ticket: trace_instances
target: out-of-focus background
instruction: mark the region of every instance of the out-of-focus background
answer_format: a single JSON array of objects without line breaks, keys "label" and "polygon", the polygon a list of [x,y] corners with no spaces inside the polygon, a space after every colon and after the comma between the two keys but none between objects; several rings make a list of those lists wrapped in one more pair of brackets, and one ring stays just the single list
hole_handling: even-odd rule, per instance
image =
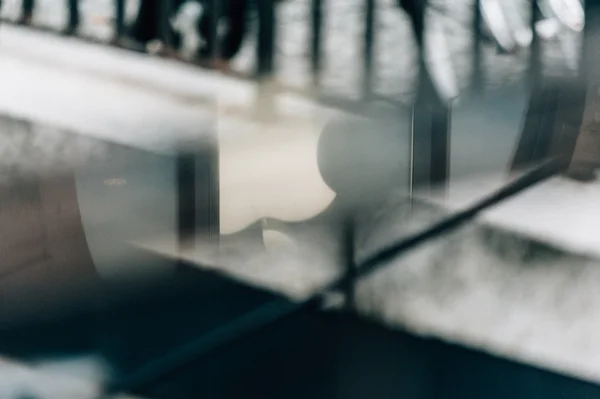
[{"label": "out-of-focus background", "polygon": [[182,1],[168,0],[2,0],[0,9],[0,398],[49,398],[150,397],[162,399],[207,398],[505,398],[586,398],[600,395],[600,346],[596,340],[598,324],[598,184],[595,175],[600,159],[597,62],[599,10],[595,2],[574,0],[227,0]]}]

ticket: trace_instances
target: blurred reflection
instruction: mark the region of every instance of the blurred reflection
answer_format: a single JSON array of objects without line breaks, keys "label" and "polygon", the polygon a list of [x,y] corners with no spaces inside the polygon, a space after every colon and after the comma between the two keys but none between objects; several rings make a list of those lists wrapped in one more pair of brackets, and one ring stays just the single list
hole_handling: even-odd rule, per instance
[{"label": "blurred reflection", "polygon": [[[458,91],[448,62],[422,73],[417,104],[426,112],[409,114],[408,110],[396,104],[389,114],[360,118],[354,115],[330,120],[315,145],[306,152],[316,156],[321,178],[335,194],[335,200],[316,216],[290,223],[263,214],[238,233],[218,237],[221,246],[204,258],[215,273],[201,272],[202,262],[191,256],[183,261],[181,247],[166,255],[136,247],[133,243],[151,237],[171,236],[181,240],[181,220],[197,219],[196,208],[189,214],[182,212],[181,191],[189,193],[195,206],[208,208],[212,200],[200,194],[194,183],[182,190],[177,161],[173,154],[155,154],[92,140],[83,140],[70,134],[3,117],[0,122],[6,131],[4,154],[0,157],[2,181],[0,188],[0,288],[2,297],[0,351],[36,364],[58,363],[47,368],[82,368],[91,357],[91,379],[102,382],[117,378],[274,298],[257,286],[285,292],[284,285],[304,295],[346,268],[339,225],[348,216],[374,219],[382,241],[404,226],[412,210],[407,200],[413,181],[415,160],[427,155],[429,164],[446,163],[447,143],[434,155],[431,136],[447,122],[447,100],[456,97]],[[505,88],[472,101],[454,104],[451,161],[452,178],[484,172],[522,169],[552,154],[566,136],[573,147],[579,133],[585,90],[571,80],[548,81],[540,69],[531,87]],[[303,340],[305,346],[279,342],[262,335],[243,347],[246,359],[233,349],[222,357],[158,383],[146,393],[159,397],[187,398],[202,392],[205,397],[243,397],[252,392],[283,392],[271,382],[279,370],[264,363],[295,359],[296,371],[311,368],[325,347],[306,349],[316,335],[313,323],[294,325],[287,336]],[[483,1],[483,16],[493,40],[506,52],[515,52],[519,46],[536,45],[533,32],[520,21],[510,24],[500,1]],[[578,9],[568,11],[566,2],[547,1],[553,27],[536,22],[532,29],[549,39],[559,35],[556,20],[576,33],[583,27]],[[446,60],[445,41],[428,39],[424,32],[426,1],[401,1],[408,14],[418,43],[423,47],[427,41]],[[297,205],[251,183],[250,190],[266,192],[284,213]],[[137,38],[144,43],[161,35],[159,27],[145,22]],[[140,20],[157,20],[158,3],[149,1],[142,5]],[[421,143],[430,154],[415,152],[419,131],[432,135]],[[238,50],[246,26],[239,26],[229,50]],[[283,251],[271,259],[264,255],[271,239]],[[589,112],[586,128],[595,133],[595,112]],[[281,164],[267,166],[292,181]],[[242,279],[244,286],[220,275],[226,272]],[[394,209],[395,220],[383,212],[383,203]],[[262,384],[252,380],[262,365]],[[206,237],[197,237],[193,228],[187,233],[202,244]],[[421,50],[419,62],[424,69],[426,54]],[[64,359],[86,359],[73,365]],[[382,232],[383,218],[390,229]],[[512,64],[507,74],[516,74]]]},{"label": "blurred reflection", "polygon": [[130,249],[129,241],[148,234],[174,230],[176,214],[174,160],[164,156],[150,154],[6,117],[1,117],[2,137],[0,169],[0,235],[2,307],[0,317],[6,321],[31,317],[47,317],[56,312],[63,312],[88,300],[87,294],[94,296],[102,279],[136,275],[145,276],[170,270],[171,266],[162,262],[145,259]]},{"label": "blurred reflection", "polygon": [[[0,353],[27,362],[39,371],[65,374],[67,383],[59,376],[55,382],[37,378],[34,372],[30,380],[4,373],[0,391],[8,398],[25,393],[33,397],[63,392],[62,398],[81,398],[95,396],[100,385],[125,375],[145,363],[243,314],[270,299],[271,295],[192,268],[136,248],[131,242],[151,235],[176,234],[178,211],[176,161],[171,154],[155,154],[87,138],[2,115],[0,119],[0,256]],[[232,390],[224,377],[231,378],[244,359],[240,358],[228,364],[229,373],[221,372],[223,381],[212,375],[210,369],[203,371],[210,384],[183,376],[185,388],[197,392],[199,383],[211,398],[215,392]]]},{"label": "blurred reflection", "polygon": [[451,130],[450,169],[451,179],[459,180],[472,175],[504,173],[510,165],[522,128],[528,100],[530,93],[527,87],[507,87],[496,90],[471,101],[467,100],[456,104],[452,109]]},{"label": "blurred reflection", "polygon": [[23,181],[19,181],[1,188],[1,208],[0,251],[2,255],[2,277],[0,281],[2,289],[2,319],[23,318],[30,312],[53,309],[57,311],[66,306],[65,301],[72,301],[96,282],[98,277],[89,252],[82,225],[75,187],[75,180],[72,174],[63,173],[59,176],[46,176]]}]

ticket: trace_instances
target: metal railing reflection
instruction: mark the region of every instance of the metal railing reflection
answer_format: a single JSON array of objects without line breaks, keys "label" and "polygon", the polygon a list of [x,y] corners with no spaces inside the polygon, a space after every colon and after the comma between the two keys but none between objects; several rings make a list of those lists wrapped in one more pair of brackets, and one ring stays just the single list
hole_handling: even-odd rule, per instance
[{"label": "metal railing reflection", "polygon": [[[412,28],[412,37],[401,38],[405,41],[415,40],[418,50],[418,79],[412,106],[413,114],[411,126],[399,126],[398,133],[411,131],[412,153],[412,164],[410,180],[416,187],[442,183],[448,179],[450,102],[456,94],[445,90],[443,86],[456,87],[456,82],[441,82],[452,78],[431,65],[427,58],[429,53],[437,51],[427,39],[430,11],[441,11],[427,0],[400,0],[395,6],[404,11]],[[472,3],[473,16],[471,29],[472,43],[470,88],[475,95],[481,94],[486,85],[485,54],[483,50],[486,37],[501,51],[512,52],[518,45],[530,47],[527,81],[532,88],[531,102],[541,102],[549,93],[541,89],[551,83],[543,76],[542,22],[551,21],[575,32],[583,30],[585,13],[579,0],[532,0],[529,7],[529,19],[524,19],[522,24],[511,21],[499,0],[477,0]],[[221,58],[227,62],[245,35],[253,34],[245,26],[235,27],[231,10],[239,7],[238,24],[254,11],[257,23],[254,73],[246,77],[259,82],[255,109],[261,113],[272,113],[272,95],[279,90],[297,90],[283,85],[275,79],[278,68],[276,51],[279,0],[228,0],[206,0],[202,2],[202,15],[196,25],[204,39],[206,52],[195,61],[208,68],[222,68]],[[181,33],[174,30],[172,19],[184,2],[180,0],[147,0],[140,2],[138,13],[133,26],[126,26],[126,0],[114,0],[113,38],[108,42],[121,47],[141,49],[139,44],[147,44],[154,39],[160,42],[159,55],[180,59]],[[378,50],[378,35],[379,25],[377,21],[379,3],[375,0],[363,0],[361,8],[362,37],[360,44],[360,97],[358,101],[337,97],[332,102],[343,108],[366,112],[372,102],[379,100],[375,89],[378,73]],[[326,62],[325,45],[328,32],[326,11],[333,0],[309,0],[307,23],[310,27],[308,41],[310,70],[312,85],[304,90],[304,94],[315,95],[320,100],[333,100],[323,88],[322,79]],[[75,35],[81,22],[79,1],[69,0],[67,4],[67,18],[61,33]],[[36,4],[35,0],[22,0],[18,23],[31,25]],[[223,37],[220,26],[224,18],[230,20],[228,30],[237,29],[235,33],[230,32]],[[395,107],[406,107],[393,101]],[[136,46],[128,39],[134,39]]]},{"label": "metal railing reflection", "polygon": [[[429,53],[437,51],[427,39],[430,11],[441,11],[426,0],[400,0],[395,5],[407,15],[412,28],[412,37],[401,38],[406,42],[414,40],[418,49],[418,79],[412,106],[413,117],[410,126],[398,126],[399,135],[410,131],[412,146],[410,181],[412,187],[444,184],[449,175],[449,139],[452,96],[458,95],[443,88],[457,86],[455,82],[442,82],[453,77],[431,66],[427,59]],[[227,60],[239,45],[230,42],[242,40],[236,36],[256,34],[254,73],[246,77],[259,82],[255,109],[260,114],[271,114],[273,94],[281,90],[298,90],[283,85],[275,79],[278,69],[276,45],[278,41],[278,0],[228,0],[206,0],[202,2],[202,14],[196,26],[205,40],[204,52],[194,61],[208,68],[222,68],[221,58]],[[486,85],[485,54],[483,50],[487,37],[502,52],[512,52],[519,43],[530,48],[527,80],[532,88],[531,101],[537,103],[548,97],[548,92],[540,89],[550,84],[543,76],[543,52],[540,23],[551,20],[573,31],[583,29],[583,9],[579,0],[531,0],[529,20],[515,28],[508,23],[509,17],[498,0],[477,0],[472,3],[473,14],[471,30],[472,44],[470,86],[474,95],[481,95]],[[375,0],[362,0],[361,9],[362,36],[359,43],[361,63],[358,68],[360,73],[358,101],[338,97],[332,98],[323,88],[323,74],[327,59],[325,48],[328,33],[326,12],[333,0],[309,0],[307,20],[310,34],[308,40],[310,73],[312,85],[302,92],[323,101],[329,101],[342,108],[367,112],[371,103],[381,99],[376,93],[375,85],[378,79],[378,50],[378,38],[379,25],[377,21],[379,2]],[[158,52],[161,56],[180,59],[181,34],[174,29],[172,19],[184,2],[180,0],[146,0],[141,2],[133,26],[128,26],[126,19],[126,0],[114,0],[113,36],[109,43],[122,47],[139,50],[153,40],[159,40]],[[255,13],[257,25],[257,32],[248,32],[245,26],[235,27],[235,41],[230,32],[224,36],[220,26],[223,19],[230,19],[229,25],[233,25],[232,7],[244,14]],[[79,1],[68,0],[66,24],[60,32],[75,36],[81,23]],[[22,0],[18,23],[31,25],[36,3],[32,0]],[[520,149],[519,157],[532,151]],[[391,102],[394,107],[406,107],[398,102]],[[519,160],[516,164],[521,165],[529,161]],[[523,140],[529,142],[540,142],[540,140]],[[248,16],[243,14],[239,23]]]}]

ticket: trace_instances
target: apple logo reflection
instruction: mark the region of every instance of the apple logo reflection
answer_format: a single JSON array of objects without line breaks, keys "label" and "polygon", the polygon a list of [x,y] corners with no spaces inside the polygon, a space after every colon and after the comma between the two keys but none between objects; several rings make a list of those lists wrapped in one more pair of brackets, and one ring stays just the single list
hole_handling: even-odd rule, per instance
[{"label": "apple logo reflection", "polygon": [[326,125],[319,138],[317,149],[317,159],[319,171],[323,180],[335,193],[335,199],[323,212],[308,220],[297,222],[288,222],[272,218],[264,218],[263,227],[267,248],[271,248],[275,251],[283,247],[294,253],[315,250],[320,247],[332,256],[338,252],[336,238],[339,234],[340,225],[348,214],[358,213],[384,200],[392,191],[401,196],[407,192],[409,180],[410,144],[409,130],[410,120],[408,112],[391,116],[387,114],[371,118],[346,115],[332,118]]}]

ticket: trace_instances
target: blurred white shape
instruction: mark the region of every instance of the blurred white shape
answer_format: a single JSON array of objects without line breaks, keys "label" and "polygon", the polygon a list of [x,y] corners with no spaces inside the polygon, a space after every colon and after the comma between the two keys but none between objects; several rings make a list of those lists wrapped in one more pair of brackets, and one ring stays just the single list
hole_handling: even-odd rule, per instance
[{"label": "blurred white shape", "polygon": [[[558,20],[554,19],[545,19],[547,20],[540,21],[536,23],[536,31],[538,36],[543,40],[552,40],[557,38],[562,26]],[[531,45],[533,37],[531,29],[526,28],[516,31],[514,35],[515,41],[522,47],[528,47]]]},{"label": "blurred white shape", "polygon": [[37,399],[82,399],[98,397],[98,384],[92,383],[75,378],[69,375],[59,374],[52,372],[43,371],[33,367],[18,363],[2,358],[0,361],[0,398],[5,399],[36,398]]},{"label": "blurred white shape", "polygon": [[459,89],[456,74],[452,67],[449,45],[442,23],[436,23],[430,24],[430,28],[426,32],[425,38],[426,44],[426,63],[438,92],[444,100],[449,101],[459,96]]},{"label": "blurred white shape", "polygon": [[126,24],[133,24],[139,13],[139,10],[141,3],[142,0],[127,0],[125,3],[125,18]]},{"label": "blurred white shape", "polygon": [[513,37],[513,34],[507,21],[503,7],[498,0],[480,0],[480,7],[483,19],[490,33],[497,44],[503,51],[510,52],[515,51],[517,44]]},{"label": "blurred white shape", "polygon": [[50,359],[42,361],[38,363],[36,369],[43,373],[50,375],[60,375],[74,378],[78,381],[82,381],[90,383],[94,385],[108,381],[113,370],[105,360],[97,356],[74,356],[61,359]]},{"label": "blurred white shape", "polygon": [[520,29],[514,32],[514,39],[520,47],[526,47],[530,46],[532,42],[533,36],[531,29]]},{"label": "blurred white shape", "polygon": [[561,26],[559,21],[555,19],[545,19],[547,20],[540,21],[536,23],[536,32],[542,39],[549,40],[556,38],[561,30]]},{"label": "blurred white shape", "polygon": [[174,30],[180,34],[182,38],[182,46],[181,50],[184,58],[191,58],[197,51],[203,43],[203,39],[200,35],[197,29],[199,19],[201,18],[204,11],[202,5],[196,1],[186,1],[179,9],[176,15],[171,20],[171,24]]},{"label": "blurred white shape", "polygon": [[33,13],[33,24],[43,26],[50,27],[56,29],[62,29],[66,27],[68,20],[68,5],[66,0],[37,0],[35,3],[35,7]]},{"label": "blurred white shape", "polygon": [[512,32],[513,38],[519,47],[526,47],[530,45],[532,36],[528,16],[524,14],[522,4],[514,1],[505,1],[502,5],[507,23]]},{"label": "blurred white shape", "polygon": [[580,0],[547,0],[549,7],[558,20],[565,26],[574,31],[579,32],[583,30],[584,24],[584,11]]},{"label": "blurred white shape", "polygon": [[282,232],[275,230],[263,230],[263,238],[264,244],[268,252],[275,253],[289,253],[293,251],[297,251],[298,249],[297,245],[294,239]]}]

